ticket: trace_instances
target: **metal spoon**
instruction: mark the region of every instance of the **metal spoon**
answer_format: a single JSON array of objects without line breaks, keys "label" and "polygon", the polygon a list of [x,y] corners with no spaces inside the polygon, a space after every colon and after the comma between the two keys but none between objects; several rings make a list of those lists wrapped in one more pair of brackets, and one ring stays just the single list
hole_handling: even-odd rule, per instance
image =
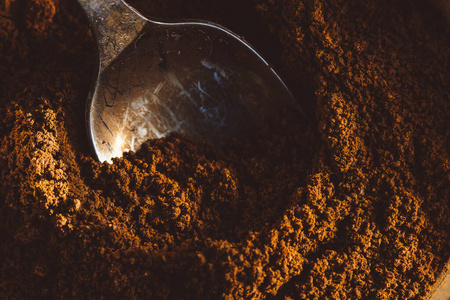
[{"label": "metal spoon", "polygon": [[149,139],[161,138],[176,131],[186,135],[205,139],[217,145],[223,145],[231,138],[236,136],[244,138],[267,119],[280,114],[287,109],[302,112],[292,95],[280,78],[264,59],[248,44],[235,34],[215,23],[195,21],[172,23],[164,23],[146,19],[122,0],[78,0],[88,17],[98,42],[99,64],[97,80],[89,97],[86,112],[88,133],[99,161],[112,162],[112,158],[121,156],[125,151],[135,151]]}]

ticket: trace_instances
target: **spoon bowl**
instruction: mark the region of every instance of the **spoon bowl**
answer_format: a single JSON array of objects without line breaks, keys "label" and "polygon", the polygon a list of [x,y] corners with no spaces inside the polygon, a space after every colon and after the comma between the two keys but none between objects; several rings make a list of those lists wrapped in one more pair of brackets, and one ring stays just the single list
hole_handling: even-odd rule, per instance
[{"label": "spoon bowl", "polygon": [[100,63],[96,82],[86,108],[87,127],[95,153],[100,161],[112,162],[112,158],[121,156],[124,152],[135,151],[149,139],[161,138],[173,132],[207,140],[219,146],[225,145],[230,138],[237,137],[244,138],[269,118],[278,116],[287,109],[302,112],[292,95],[280,78],[264,59],[247,43],[235,34],[223,27],[214,23],[197,21],[166,23],[148,20],[122,1],[79,0],[90,20],[98,41]]}]

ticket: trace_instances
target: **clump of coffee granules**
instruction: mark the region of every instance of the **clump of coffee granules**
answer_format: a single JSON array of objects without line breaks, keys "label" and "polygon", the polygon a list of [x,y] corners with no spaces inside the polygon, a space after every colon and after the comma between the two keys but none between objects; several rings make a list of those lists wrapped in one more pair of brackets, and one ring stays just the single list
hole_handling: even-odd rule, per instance
[{"label": "clump of coffee granules", "polygon": [[[4,298],[100,298],[211,299],[223,298],[330,299],[424,299],[450,256],[449,183],[448,71],[449,67],[448,27],[440,26],[441,15],[418,1],[345,1],[299,0],[217,1],[133,1],[134,5],[148,15],[207,18],[223,23],[236,30],[245,23],[247,12],[256,20],[260,13],[261,29],[274,46],[267,51],[284,72],[312,120],[302,120],[292,114],[266,125],[248,141],[235,141],[223,149],[177,135],[146,143],[139,152],[127,154],[110,165],[94,161],[84,133],[84,105],[95,63],[95,48],[84,14],[74,1],[38,0],[8,1],[0,5],[0,178],[0,255],[0,296]],[[264,46],[258,35],[249,26],[248,39]],[[243,18],[231,21],[236,11]],[[310,84],[313,93],[302,90]]]}]

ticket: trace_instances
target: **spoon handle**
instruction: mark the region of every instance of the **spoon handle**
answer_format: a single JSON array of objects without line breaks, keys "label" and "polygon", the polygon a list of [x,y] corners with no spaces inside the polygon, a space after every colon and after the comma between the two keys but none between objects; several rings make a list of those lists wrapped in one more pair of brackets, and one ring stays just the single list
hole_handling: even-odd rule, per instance
[{"label": "spoon handle", "polygon": [[97,40],[98,46],[100,65],[100,70],[105,69],[139,34],[143,28],[147,20],[121,0],[77,0],[82,7],[87,15]]}]

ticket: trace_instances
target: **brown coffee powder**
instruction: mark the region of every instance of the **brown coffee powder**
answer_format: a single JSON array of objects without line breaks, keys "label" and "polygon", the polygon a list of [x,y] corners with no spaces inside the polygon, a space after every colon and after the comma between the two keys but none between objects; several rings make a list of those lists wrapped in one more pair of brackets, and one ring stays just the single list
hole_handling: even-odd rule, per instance
[{"label": "brown coffee powder", "polygon": [[[450,256],[449,217],[448,97],[449,41],[439,13],[417,1],[324,1],[318,0],[246,1],[150,1],[133,1],[134,5],[147,15],[206,18],[218,21],[236,30],[251,20],[261,20],[243,29],[253,43],[264,45],[266,37],[274,47],[265,52],[277,62],[313,121],[290,114],[265,126],[247,141],[235,140],[225,150],[178,135],[148,142],[141,150],[117,160],[111,165],[97,163],[92,157],[84,130],[84,105],[95,63],[95,46],[82,10],[72,1],[38,0],[8,0],[0,5],[0,115],[0,168],[1,172],[0,229],[0,295],[5,298],[96,298],[215,299],[219,298],[334,299],[424,299]],[[304,87],[311,85],[314,96]],[[270,30],[262,40],[257,36]],[[236,14],[243,18],[231,21]]]}]

